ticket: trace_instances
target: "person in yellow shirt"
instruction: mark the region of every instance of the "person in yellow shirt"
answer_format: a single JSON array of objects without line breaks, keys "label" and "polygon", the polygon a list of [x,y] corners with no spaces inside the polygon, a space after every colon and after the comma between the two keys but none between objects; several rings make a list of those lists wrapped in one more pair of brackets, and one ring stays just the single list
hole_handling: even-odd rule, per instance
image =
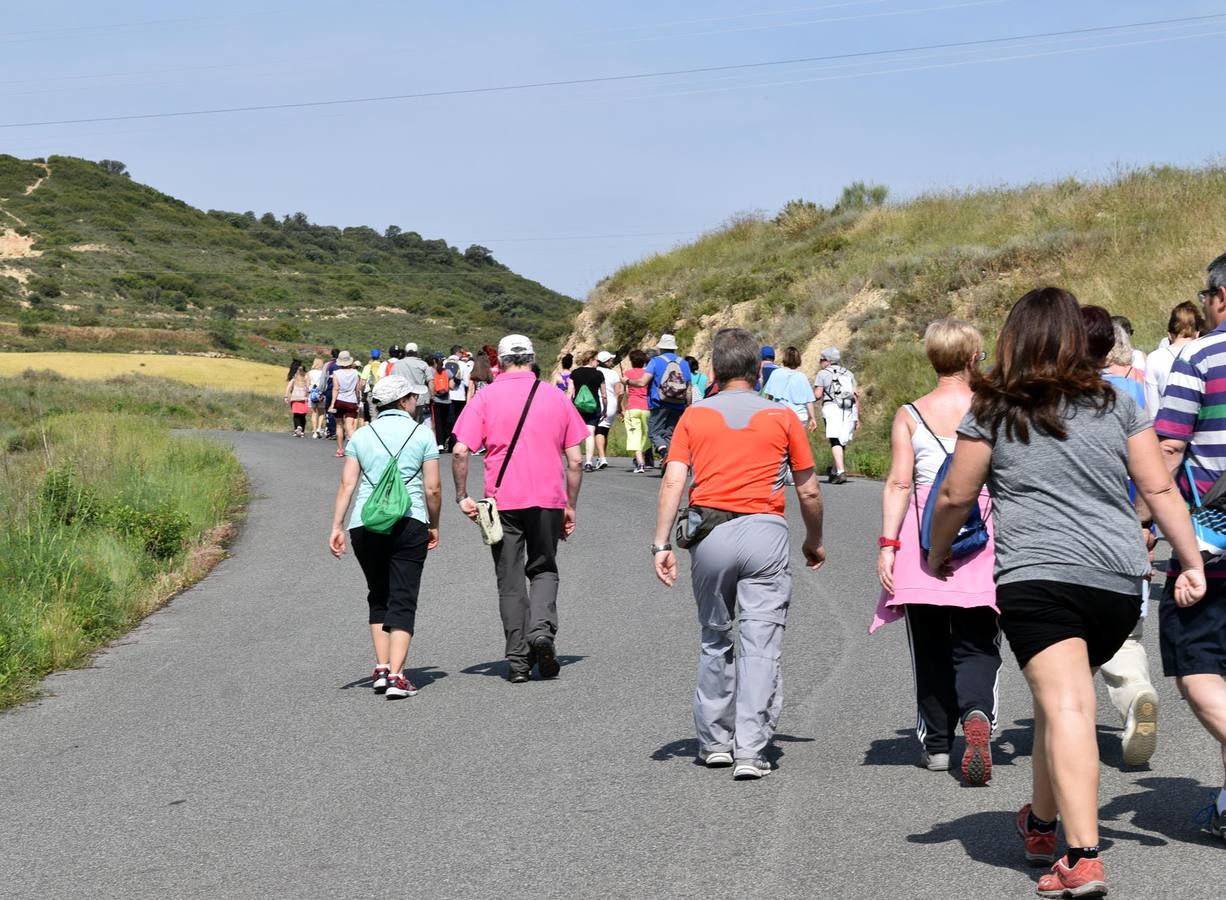
[{"label": "person in yellow shirt", "polygon": [[364,417],[367,422],[373,421],[375,414],[373,403],[370,399],[372,390],[383,373],[383,369],[381,357],[381,350],[377,348],[372,348],[369,360],[361,370],[360,375],[364,388]]}]

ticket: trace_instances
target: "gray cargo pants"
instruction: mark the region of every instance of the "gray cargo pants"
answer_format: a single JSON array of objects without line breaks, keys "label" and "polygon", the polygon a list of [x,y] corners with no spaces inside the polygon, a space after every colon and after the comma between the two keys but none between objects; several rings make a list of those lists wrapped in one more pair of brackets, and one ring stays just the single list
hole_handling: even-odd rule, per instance
[{"label": "gray cargo pants", "polygon": [[[762,514],[741,517],[717,526],[691,553],[691,575],[701,629],[701,647],[693,712],[700,750],[732,751],[737,759],[760,758],[774,735],[782,705],[781,648],[791,588],[788,527],[784,517]],[[740,639],[740,654],[734,657],[734,619]]]},{"label": "gray cargo pants", "polygon": [[557,598],[559,582],[555,551],[562,532],[563,509],[530,508],[499,511],[504,534],[502,541],[491,547],[499,593],[500,611],[506,640],[505,655],[513,671],[527,671],[531,666],[529,649],[530,641],[541,636],[555,637],[558,627]]}]

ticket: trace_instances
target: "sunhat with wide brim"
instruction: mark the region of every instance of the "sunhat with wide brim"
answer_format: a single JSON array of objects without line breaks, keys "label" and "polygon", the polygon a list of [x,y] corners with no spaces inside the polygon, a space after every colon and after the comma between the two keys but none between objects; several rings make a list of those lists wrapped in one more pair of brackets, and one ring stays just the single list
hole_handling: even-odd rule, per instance
[{"label": "sunhat with wide brim", "polygon": [[338,355],[336,361],[336,366],[346,368],[351,367],[356,363],[349,351],[341,351]]}]

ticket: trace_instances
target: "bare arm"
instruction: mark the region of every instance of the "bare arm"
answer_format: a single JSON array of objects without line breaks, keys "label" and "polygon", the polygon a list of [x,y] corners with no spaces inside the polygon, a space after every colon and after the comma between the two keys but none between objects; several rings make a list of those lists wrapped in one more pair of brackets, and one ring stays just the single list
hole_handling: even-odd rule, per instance
[{"label": "bare arm", "polygon": [[566,539],[574,532],[577,522],[576,510],[583,476],[581,445],[576,445],[565,449],[566,468],[567,507],[564,512],[563,531],[562,538]]},{"label": "bare arm", "polygon": [[931,546],[928,555],[928,568],[934,575],[945,571],[949,561],[952,542],[975,504],[989,473],[992,451],[991,445],[985,440],[960,436],[948,471],[935,500],[930,493],[928,503],[936,502],[932,521]]},{"label": "bare arm", "polygon": [[638,387],[648,385],[652,379],[652,374],[647,370],[645,368],[643,374],[634,378],[627,378],[625,382],[629,385]]},{"label": "bare arm", "polygon": [[816,571],[824,564],[826,557],[823,540],[824,514],[820,488],[815,469],[810,468],[793,472],[796,493],[806,530],[806,534],[802,547],[808,569]]},{"label": "bare arm", "polygon": [[429,521],[428,526],[430,532],[430,543],[427,549],[432,549],[437,546],[441,509],[441,483],[440,468],[438,458],[424,461],[422,468],[422,472],[427,511]]},{"label": "bare arm", "polygon": [[329,545],[332,554],[339,559],[344,555],[346,546],[343,522],[345,514],[348,509],[360,475],[360,465],[356,457],[346,457],[335,499]]},{"label": "bare arm", "polygon": [[1190,606],[1202,599],[1205,591],[1203,563],[1188,511],[1167,470],[1168,460],[1164,458],[1165,447],[1160,447],[1153,429],[1148,428],[1128,439],[1128,471],[1153,516],[1180,562],[1182,570],[1175,587],[1175,599],[1178,606]]},{"label": "bare arm", "polygon": [[[687,463],[674,460],[668,462],[665,468],[657,503],[656,528],[652,544],[659,545],[669,543],[669,535],[679,510],[689,471]],[[654,563],[657,576],[663,584],[670,587],[675,583],[677,575],[677,563],[674,551],[670,550],[654,554]]]},{"label": "bare arm", "polygon": [[818,428],[818,416],[815,403],[816,402],[812,401],[805,404],[806,410],[808,416],[807,429],[811,432],[816,432]]},{"label": "bare arm", "polygon": [[478,510],[475,500],[468,496],[467,488],[470,450],[466,445],[460,442],[455,442],[452,453],[452,470],[457,502],[458,502],[461,510],[466,516],[475,521],[477,517]]},{"label": "bare arm", "polygon": [[[882,521],[881,536],[898,541],[913,487],[914,455],[910,417],[901,407],[897,412],[891,429],[891,466],[885,482],[882,500]],[[878,575],[883,588],[890,593],[894,591],[893,573],[896,551],[891,547],[880,547],[878,558]]]},{"label": "bare arm", "polygon": [[1161,438],[1160,443],[1164,465],[1169,475],[1173,477],[1182,464],[1187,448],[1187,442],[1168,438]]}]

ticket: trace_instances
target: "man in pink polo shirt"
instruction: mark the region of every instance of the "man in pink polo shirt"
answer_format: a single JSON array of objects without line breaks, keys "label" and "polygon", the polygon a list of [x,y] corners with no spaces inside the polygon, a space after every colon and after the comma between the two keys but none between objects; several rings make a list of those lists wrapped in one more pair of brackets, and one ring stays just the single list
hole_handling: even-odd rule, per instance
[{"label": "man in pink polo shirt", "polygon": [[[557,542],[572,535],[576,524],[575,510],[582,478],[580,446],[589,435],[584,421],[565,393],[543,388],[531,369],[536,357],[530,340],[520,334],[503,337],[498,347],[501,374],[468,403],[454,425],[453,473],[458,505],[469,518],[476,520],[478,507],[467,491],[469,451],[486,449],[484,496],[496,498],[504,535],[503,540],[492,547],[511,683],[527,682],[534,662],[541,678],[554,678],[560,670],[556,652],[558,572],[556,562]],[[509,459],[507,454],[522,417],[523,425]]]}]

